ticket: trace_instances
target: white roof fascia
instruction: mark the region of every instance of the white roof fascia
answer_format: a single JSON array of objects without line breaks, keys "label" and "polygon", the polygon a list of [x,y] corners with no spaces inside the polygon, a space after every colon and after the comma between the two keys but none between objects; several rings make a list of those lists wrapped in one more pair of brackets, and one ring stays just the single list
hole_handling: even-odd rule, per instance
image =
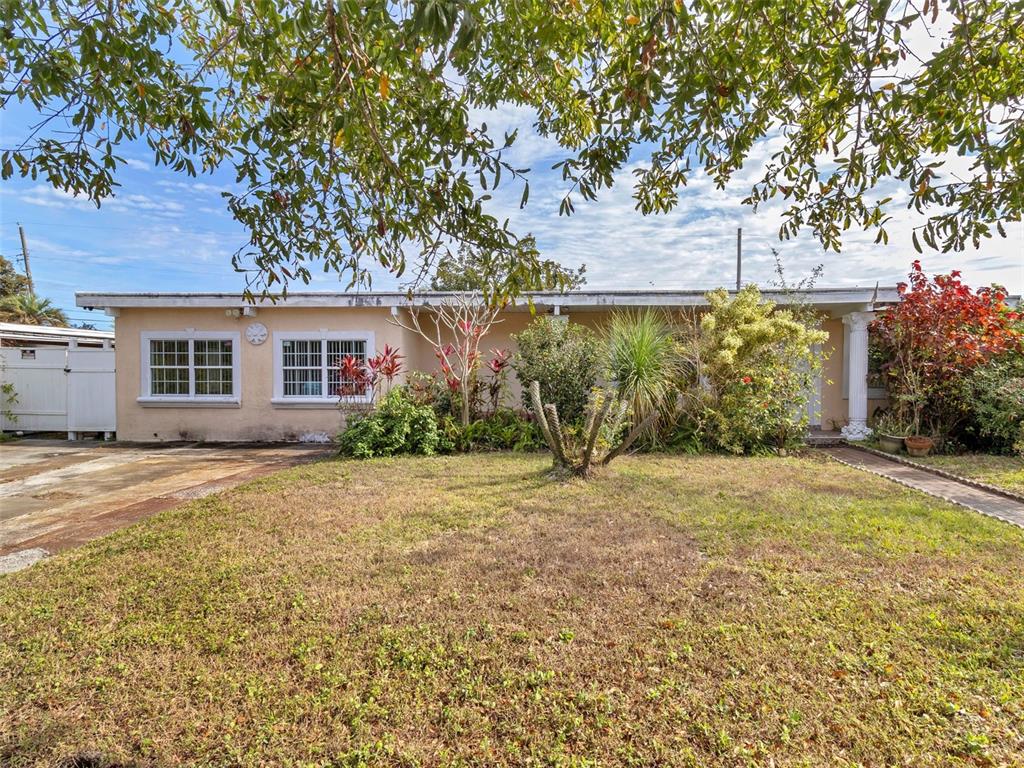
[{"label": "white roof fascia", "polygon": [[[512,305],[526,309],[532,299],[534,306],[547,307],[559,306],[564,310],[596,310],[618,307],[685,307],[706,305],[705,291],[576,291],[567,293],[537,292],[521,296]],[[338,293],[293,292],[276,301],[256,297],[255,306],[269,309],[276,307],[398,308],[414,306],[430,307],[459,294],[439,292],[415,293],[411,300],[405,292]],[[130,308],[227,308],[249,306],[248,302],[238,293],[116,293],[80,292],[75,295],[78,307],[111,309]],[[870,288],[831,288],[789,293],[767,290],[762,292],[765,297],[784,304],[794,295],[815,306],[856,305],[867,308],[874,302],[883,304],[897,301],[899,297],[895,287],[877,288]]]}]

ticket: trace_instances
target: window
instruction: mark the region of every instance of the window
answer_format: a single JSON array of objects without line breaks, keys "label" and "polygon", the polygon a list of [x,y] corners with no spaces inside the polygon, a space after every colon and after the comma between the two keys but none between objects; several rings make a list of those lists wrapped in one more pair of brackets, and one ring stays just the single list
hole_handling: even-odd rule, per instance
[{"label": "window", "polygon": [[150,332],[142,334],[142,353],[143,357],[141,402],[179,401],[218,402],[238,402],[239,365],[236,353],[239,341],[239,334],[188,331],[183,332]]},{"label": "window", "polygon": [[352,355],[365,365],[367,357],[365,340],[328,340],[327,344],[328,376],[328,390],[330,394],[336,395],[344,384],[351,385],[355,383],[350,379],[343,381],[341,377],[340,364],[342,358]]},{"label": "window", "polygon": [[333,405],[337,402],[343,382],[341,378],[340,363],[345,356],[352,355],[365,362],[369,350],[373,348],[373,334],[369,332],[354,332],[321,331],[314,333],[274,333],[275,357],[275,367],[274,402],[281,405],[303,403],[312,405],[325,404]]},{"label": "window", "polygon": [[212,395],[229,396],[233,394],[233,365],[232,342],[228,340],[193,340],[195,380],[195,395],[200,396]]},{"label": "window", "polygon": [[289,397],[319,397],[323,395],[323,343],[319,340],[287,340],[282,342],[284,385],[284,396]]},{"label": "window", "polygon": [[155,339],[150,341],[150,376],[151,386],[149,394],[153,396],[172,395],[170,396],[189,395],[189,342],[185,340],[169,340]]}]

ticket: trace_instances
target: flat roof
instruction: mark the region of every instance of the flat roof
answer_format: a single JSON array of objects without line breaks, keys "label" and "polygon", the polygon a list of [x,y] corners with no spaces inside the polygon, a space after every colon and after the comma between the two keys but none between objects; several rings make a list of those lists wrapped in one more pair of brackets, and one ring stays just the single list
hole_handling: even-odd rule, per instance
[{"label": "flat roof", "polygon": [[73,339],[102,341],[114,339],[114,332],[66,327],[23,324],[0,322],[0,337],[24,339],[43,339],[64,341]]},{"label": "flat roof", "polygon": [[[248,302],[241,293],[203,292],[76,292],[76,303],[78,307],[111,309],[130,308],[234,308],[252,305],[263,308],[290,307],[386,308],[428,307],[458,296],[473,295],[468,293],[427,291],[410,293],[395,291],[340,292],[318,292],[296,291],[275,299],[256,297],[254,302]],[[705,290],[581,290],[566,292],[530,292],[519,297],[511,306],[526,309],[531,303],[537,307],[561,307],[579,310],[642,306],[681,307],[706,305]],[[837,287],[796,291],[762,290],[764,296],[779,303],[788,303],[795,296],[814,305],[827,306],[888,304],[898,301],[899,295],[895,286],[880,287]]]}]

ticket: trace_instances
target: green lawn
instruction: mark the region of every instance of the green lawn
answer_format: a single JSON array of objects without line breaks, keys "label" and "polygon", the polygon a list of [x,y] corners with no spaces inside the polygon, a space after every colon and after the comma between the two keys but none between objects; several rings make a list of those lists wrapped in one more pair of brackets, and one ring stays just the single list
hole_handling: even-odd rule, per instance
[{"label": "green lawn", "polygon": [[52,765],[81,754],[137,765],[318,766],[997,766],[1020,765],[1024,749],[1024,532],[819,458],[640,457],[621,460],[595,481],[554,484],[543,478],[544,456],[495,455],[309,464],[191,503],[0,581],[0,766]]},{"label": "green lawn", "polygon": [[983,454],[967,454],[956,456],[939,455],[915,460],[966,478],[972,479],[1006,489],[1024,495],[1024,458]]}]

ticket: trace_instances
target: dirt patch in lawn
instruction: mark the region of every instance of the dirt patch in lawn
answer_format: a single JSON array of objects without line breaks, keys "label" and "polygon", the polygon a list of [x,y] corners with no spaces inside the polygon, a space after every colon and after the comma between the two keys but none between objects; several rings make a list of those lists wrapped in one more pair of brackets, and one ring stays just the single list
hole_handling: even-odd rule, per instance
[{"label": "dirt patch in lawn", "polygon": [[[656,518],[628,513],[616,516],[595,512],[535,512],[510,516],[502,526],[441,537],[413,549],[404,560],[440,593],[458,591],[479,596],[475,610],[493,622],[531,627],[544,634],[552,629],[543,609],[547,606],[565,606],[579,623],[596,628],[633,621],[653,606],[676,601],[705,561],[695,541],[676,528]],[[437,607],[427,608],[417,598],[408,602],[408,608],[424,620],[437,619]]]}]

